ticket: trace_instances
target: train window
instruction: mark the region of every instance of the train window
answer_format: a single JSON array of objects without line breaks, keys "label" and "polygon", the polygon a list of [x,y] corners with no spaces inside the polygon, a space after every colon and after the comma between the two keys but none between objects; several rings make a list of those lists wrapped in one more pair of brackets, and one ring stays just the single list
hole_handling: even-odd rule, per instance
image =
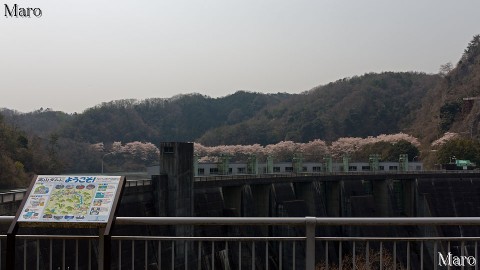
[{"label": "train window", "polygon": [[198,175],[204,175],[205,171],[205,169],[203,168],[199,168],[198,171]]},{"label": "train window", "polygon": [[293,167],[285,167],[285,172],[293,172]]},{"label": "train window", "polygon": [[246,173],[246,168],[244,167],[240,167],[238,168],[237,169],[237,173],[243,174]]},{"label": "train window", "polygon": [[280,172],[280,167],[273,167],[273,172]]},{"label": "train window", "polygon": [[392,171],[398,170],[398,166],[389,166],[389,170]]}]

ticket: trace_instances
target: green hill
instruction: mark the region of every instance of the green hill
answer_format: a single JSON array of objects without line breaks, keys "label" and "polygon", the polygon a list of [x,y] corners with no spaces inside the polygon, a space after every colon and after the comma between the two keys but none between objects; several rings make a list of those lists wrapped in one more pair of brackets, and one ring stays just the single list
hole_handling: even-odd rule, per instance
[{"label": "green hill", "polygon": [[253,117],[255,113],[264,108],[279,103],[292,95],[286,94],[264,94],[239,91],[234,94],[220,98],[213,98],[199,94],[181,95],[166,99],[148,99],[143,101],[129,100],[120,100],[102,104],[87,110],[76,117],[60,130],[61,135],[75,140],[93,143],[98,142],[108,142],[119,141],[128,142],[137,140],[154,142],[165,141],[194,141],[209,130],[224,125],[237,123]]},{"label": "green hill", "polygon": [[480,35],[476,35],[468,45],[456,66],[442,77],[436,87],[431,89],[422,101],[422,108],[416,116],[411,128],[425,141],[430,141],[437,138],[447,131],[455,132],[467,136],[477,138],[480,133],[479,127],[480,117],[480,104],[478,98],[480,95]]},{"label": "green hill", "polygon": [[292,140],[300,142],[305,142],[318,138],[326,140],[334,140],[340,137],[358,136],[360,137],[373,136],[385,133],[395,133],[406,130],[414,119],[415,114],[422,106],[422,100],[427,92],[436,86],[441,76],[436,75],[430,75],[419,73],[400,73],[386,72],[379,74],[366,74],[362,76],[340,80],[314,89],[286,100],[276,106],[264,109],[249,120],[233,125],[228,125],[209,131],[198,140],[205,145],[227,144],[248,144],[257,143],[264,144],[273,143],[283,140]]}]

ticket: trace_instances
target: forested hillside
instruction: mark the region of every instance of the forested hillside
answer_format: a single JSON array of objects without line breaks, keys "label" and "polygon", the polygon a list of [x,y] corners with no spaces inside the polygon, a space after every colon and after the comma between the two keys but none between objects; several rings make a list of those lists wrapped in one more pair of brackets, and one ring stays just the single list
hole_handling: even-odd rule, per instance
[{"label": "forested hillside", "polygon": [[19,187],[25,187],[33,173],[58,173],[60,168],[57,167],[58,161],[55,143],[43,140],[35,136],[29,136],[25,133],[14,128],[4,121],[4,117],[0,114],[0,189],[4,188]]},{"label": "forested hillside", "polygon": [[449,64],[444,66],[443,75],[436,87],[431,89],[422,101],[422,109],[416,116],[412,125],[412,130],[421,138],[425,141],[431,141],[441,136],[444,132],[451,131],[470,137],[475,138],[479,136],[480,106],[480,35],[476,35],[468,45],[460,59],[455,66]]},{"label": "forested hillside", "polygon": [[41,108],[32,112],[24,113],[20,113],[16,111],[4,108],[0,110],[0,113],[5,117],[5,121],[11,125],[15,129],[19,129],[30,134],[34,134],[43,138],[47,138],[53,133],[59,130],[63,126],[65,125],[75,117],[75,115],[73,115],[58,111],[54,111],[49,108],[45,109]]},{"label": "forested hillside", "polygon": [[266,107],[276,104],[292,96],[288,94],[264,94],[239,91],[234,94],[220,98],[213,98],[199,94],[181,95],[167,99],[148,99],[143,101],[129,100],[120,100],[102,104],[87,110],[75,118],[60,130],[60,135],[73,139],[92,143],[120,141],[128,142],[137,140],[154,142],[165,141],[194,141],[210,129],[224,125],[237,123],[253,117],[257,112]]},{"label": "forested hillside", "polygon": [[20,161],[16,161],[15,156],[26,150],[25,144],[26,138],[20,138],[18,134],[14,133],[12,129],[7,126],[3,120],[3,118],[0,114],[0,166],[1,170],[0,175],[0,187],[4,187],[9,185],[9,183],[19,181],[24,181],[26,177],[24,170],[24,166]]},{"label": "forested hillside", "polygon": [[264,144],[273,143],[283,140],[291,140],[301,142],[306,142],[318,138],[331,141],[341,137],[357,136],[362,137],[378,135],[384,133],[389,134],[404,131],[414,119],[415,112],[422,107],[422,100],[427,92],[436,86],[440,77],[436,75],[430,75],[419,73],[400,73],[386,72],[379,74],[366,74],[362,76],[340,80],[293,97],[274,107],[267,108],[251,119],[234,125],[225,126],[209,131],[198,140],[205,145],[229,144],[248,144],[257,143]]}]

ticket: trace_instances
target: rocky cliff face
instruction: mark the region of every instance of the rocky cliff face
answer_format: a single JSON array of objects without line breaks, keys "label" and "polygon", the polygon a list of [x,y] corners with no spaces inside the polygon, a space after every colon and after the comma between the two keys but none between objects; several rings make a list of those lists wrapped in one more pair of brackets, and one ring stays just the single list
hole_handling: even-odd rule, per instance
[{"label": "rocky cliff face", "polygon": [[443,78],[438,83],[438,84],[427,93],[422,102],[422,108],[418,111],[416,119],[412,124],[412,128],[418,136],[426,141],[431,141],[445,132],[450,131],[474,137],[478,137],[480,134],[479,124],[480,120],[480,35],[476,35],[470,43],[456,66],[451,70],[443,74]]}]

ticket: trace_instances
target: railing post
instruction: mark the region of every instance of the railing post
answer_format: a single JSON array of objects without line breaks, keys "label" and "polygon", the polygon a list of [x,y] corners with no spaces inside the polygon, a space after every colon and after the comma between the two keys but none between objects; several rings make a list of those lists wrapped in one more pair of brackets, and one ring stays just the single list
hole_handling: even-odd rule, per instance
[{"label": "railing post", "polygon": [[104,270],[104,264],[105,246],[105,241],[104,232],[105,232],[104,228],[100,228],[99,231],[98,251],[98,270]]},{"label": "railing post", "polygon": [[98,254],[98,270],[110,270],[111,268],[111,237],[109,233],[104,233],[106,232],[105,228],[99,228],[99,233]]},{"label": "railing post", "polygon": [[315,232],[316,222],[316,218],[314,217],[306,217],[305,219],[306,231],[306,268],[304,269],[315,269],[315,238],[316,234]]}]

